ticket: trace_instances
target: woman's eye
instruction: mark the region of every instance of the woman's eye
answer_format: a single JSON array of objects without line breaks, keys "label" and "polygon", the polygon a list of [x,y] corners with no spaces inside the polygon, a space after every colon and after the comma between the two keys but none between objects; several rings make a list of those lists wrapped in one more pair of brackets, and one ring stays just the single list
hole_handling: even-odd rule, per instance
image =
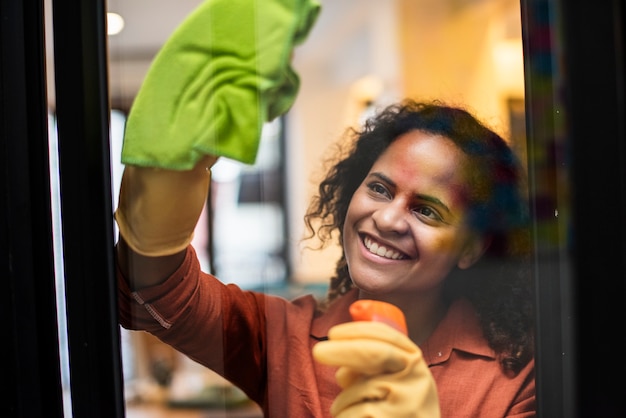
[{"label": "woman's eye", "polygon": [[434,220],[440,220],[442,219],[438,212],[431,208],[432,207],[425,206],[421,206],[414,209],[414,212],[420,216],[428,218]]},{"label": "woman's eye", "polygon": [[379,183],[370,183],[372,184],[368,184],[368,188],[373,192],[376,194],[382,195],[388,197],[390,196],[390,194],[386,187]]}]

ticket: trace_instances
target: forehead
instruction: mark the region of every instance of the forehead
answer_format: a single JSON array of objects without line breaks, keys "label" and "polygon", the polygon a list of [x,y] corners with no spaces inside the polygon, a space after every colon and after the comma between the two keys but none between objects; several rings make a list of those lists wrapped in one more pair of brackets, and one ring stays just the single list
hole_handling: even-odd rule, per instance
[{"label": "forehead", "polygon": [[460,150],[449,138],[420,131],[412,131],[402,135],[393,141],[373,165],[372,171],[383,169],[389,175],[394,175],[394,181],[406,181],[429,180],[436,183],[463,183],[463,175],[464,169],[467,165],[469,157]]},{"label": "forehead", "polygon": [[393,183],[394,193],[398,196],[404,196],[410,201],[416,198],[428,197],[439,201],[448,208],[454,216],[462,217],[470,201],[470,181],[467,175],[469,157],[465,154],[448,138],[419,131],[414,131],[403,135],[390,144],[386,151],[380,156],[371,169],[370,173],[380,173]]}]

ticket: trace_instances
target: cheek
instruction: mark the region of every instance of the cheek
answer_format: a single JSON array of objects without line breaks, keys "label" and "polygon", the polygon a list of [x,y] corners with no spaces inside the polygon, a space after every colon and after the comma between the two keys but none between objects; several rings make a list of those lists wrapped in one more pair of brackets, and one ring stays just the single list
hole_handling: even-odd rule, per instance
[{"label": "cheek", "polygon": [[461,251],[463,247],[462,242],[456,234],[452,233],[445,233],[447,234],[442,234],[431,237],[427,244],[431,253],[438,255],[447,257],[452,256],[456,257]]},{"label": "cheek", "polygon": [[356,202],[354,196],[347,209],[345,218],[343,226],[343,232],[344,238],[347,234],[349,236],[354,224],[358,218],[358,209],[359,205]]},{"label": "cheek", "polygon": [[362,217],[366,210],[366,202],[363,197],[363,193],[359,187],[353,195],[348,206],[346,213],[346,219],[345,224],[349,224],[349,221],[353,221]]}]

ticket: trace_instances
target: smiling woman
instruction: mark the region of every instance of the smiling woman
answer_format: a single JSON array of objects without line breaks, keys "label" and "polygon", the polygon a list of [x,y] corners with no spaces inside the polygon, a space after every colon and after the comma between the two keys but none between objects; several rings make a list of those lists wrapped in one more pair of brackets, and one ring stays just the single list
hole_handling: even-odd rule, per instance
[{"label": "smiling woman", "polygon": [[[439,104],[406,102],[389,108],[367,122],[362,132],[353,131],[354,137],[347,152],[331,167],[307,216],[308,225],[312,228],[314,218],[322,218],[322,227],[316,233],[324,240],[329,240],[337,231],[344,249],[329,290],[329,302],[355,288],[374,298],[390,298],[405,309],[419,314],[406,316],[410,329],[432,329],[452,301],[460,297],[469,298],[477,310],[489,346],[497,352],[504,369],[516,372],[531,360],[533,349],[533,285],[529,270],[530,238],[524,174],[519,162],[504,140],[464,110]],[[394,259],[385,257],[388,252],[402,254]],[[420,326],[411,327],[410,322],[421,318]],[[381,246],[387,251],[379,256]]]},{"label": "smiling woman", "polygon": [[[351,131],[354,135],[347,154],[339,153],[305,219],[309,227],[319,217],[322,227],[310,233],[326,239],[337,235],[343,249],[325,301],[307,295],[293,301],[224,284],[201,270],[192,245],[148,258],[126,243],[125,232],[139,214],[125,218],[118,247],[121,324],[128,328],[146,330],[240,387],[269,416],[336,416],[345,412],[400,416],[530,416],[535,414],[532,281],[528,273],[528,247],[527,212],[522,168],[504,140],[463,109],[439,103],[418,103],[407,101],[391,106],[367,121],[362,131]],[[374,299],[391,303],[404,311],[409,332],[408,337],[387,325],[350,322],[350,305],[358,299]],[[171,179],[165,183],[177,193],[184,186],[190,196],[206,194],[204,165],[213,161],[209,156],[191,172],[160,174]],[[175,229],[182,213],[167,223],[168,213],[156,208],[159,220]],[[132,193],[122,196],[132,208],[137,197]],[[150,230],[150,218],[140,216],[138,221]],[[117,211],[118,218],[128,210],[122,204]],[[168,188],[159,187],[159,193],[169,195]]]},{"label": "smiling woman", "polygon": [[[314,16],[310,2],[280,0],[281,5],[298,6],[297,13],[251,17],[250,10],[257,2],[216,0],[203,3],[173,34],[155,58],[132,107],[125,132],[125,179],[116,216],[121,232],[118,253],[121,324],[128,328],[145,330],[238,386],[268,414],[323,416],[337,413],[345,393],[359,393],[357,404],[371,408],[368,391],[356,390],[352,378],[334,378],[334,368],[348,366],[317,364],[311,350],[317,341],[357,332],[366,341],[373,333],[362,329],[333,332],[334,325],[350,321],[349,302],[367,298],[390,301],[406,313],[409,335],[402,340],[390,333],[385,343],[401,349],[392,363],[408,353],[414,367],[392,385],[399,394],[422,391],[423,403],[405,403],[407,396],[384,398],[377,413],[436,410],[445,417],[455,413],[532,413],[534,409],[532,288],[527,266],[528,237],[523,172],[506,141],[463,109],[440,102],[403,102],[387,108],[382,104],[401,94],[396,81],[401,67],[361,66],[360,62],[397,62],[396,49],[379,46],[395,44],[388,29],[409,22],[399,18],[399,3],[371,3],[363,15],[353,16],[355,8],[333,4],[331,11],[349,13],[347,40],[317,50],[326,65],[312,64],[306,42],[299,51],[290,51],[291,41],[302,40]],[[256,215],[241,221],[214,212],[212,227],[215,260],[211,270],[202,267],[202,249],[189,241],[210,186],[215,209],[225,196],[238,196],[237,206],[241,204],[245,184],[238,191],[223,182],[226,157],[254,161],[260,117],[273,115],[250,103],[283,104],[293,99],[291,64],[304,67],[303,89],[309,89],[306,104],[317,103],[299,124],[299,107],[285,121],[285,167],[289,180],[285,214],[293,218],[291,202],[300,199],[302,170],[308,170],[299,157],[312,142],[321,149],[319,126],[330,126],[329,107],[342,102],[333,98],[344,78],[358,80],[349,90],[354,103],[342,104],[354,131],[339,140],[352,149],[337,155],[308,212],[303,207],[311,238],[320,238],[338,251],[336,259],[321,255],[325,262],[311,268],[294,261],[289,279],[296,280],[305,270],[318,281],[332,276],[327,297],[306,295],[292,302],[271,295],[269,291],[253,292],[248,283],[268,284],[265,273],[241,244],[231,245],[226,258],[222,239],[261,237],[257,245],[267,252],[274,246],[270,233],[256,233],[255,223],[278,230]],[[226,24],[235,14],[261,26],[255,31],[231,33],[233,26]],[[322,95],[323,103],[311,99],[310,85],[321,86],[319,78],[331,78],[332,93]],[[249,81],[266,78],[282,87],[263,90],[266,82],[222,96],[219,88],[236,89]],[[239,60],[245,55],[278,66],[276,71],[244,62],[236,65],[223,57]],[[296,32],[282,37],[271,31],[273,21],[280,31],[285,20],[297,19]],[[480,386],[469,379],[481,363],[476,359],[488,359],[489,368]],[[368,378],[376,388],[387,378],[376,374]],[[338,33],[325,23],[322,37]],[[466,16],[443,7],[445,16]],[[317,267],[329,267],[330,273],[320,275]],[[503,388],[497,393],[487,390],[491,384]],[[301,386],[282,385],[297,378]],[[262,342],[258,347],[245,345],[250,340]],[[247,73],[267,70],[251,79]],[[430,56],[420,43],[420,55]],[[318,124],[310,122],[323,115],[325,119]],[[373,25],[366,16],[378,16]],[[307,405],[296,404],[304,395]],[[273,34],[271,45],[263,36]],[[349,352],[340,358],[353,360]],[[239,287],[222,285],[234,281]]]},{"label": "smiling woman", "polygon": [[[122,159],[126,165],[115,217],[121,230],[117,250],[120,323],[128,329],[146,331],[242,389],[269,416],[325,417],[352,414],[368,416],[532,416],[535,412],[532,281],[528,273],[528,231],[523,169],[506,141],[462,107],[441,101],[401,101],[385,108],[367,107],[374,114],[339,140],[348,146],[334,157],[305,217],[311,237],[334,242],[340,250],[326,296],[304,295],[292,300],[230,284],[203,271],[191,239],[207,197],[215,161],[230,158],[249,163],[257,159],[260,124],[288,110],[300,85],[291,66],[292,46],[303,40],[318,11],[316,2],[308,0],[276,0],[280,7],[294,7],[292,14],[269,13],[261,20],[251,9],[249,0],[216,0],[203,3],[174,33],[156,57],[132,107],[125,132]],[[385,324],[350,320],[351,303],[366,298],[395,304],[406,316],[408,336]],[[250,239],[254,233],[223,217],[218,229]],[[257,28],[239,32],[228,21],[240,12]],[[241,247],[235,247],[238,265],[246,261]],[[327,349],[337,355],[317,357]]]}]

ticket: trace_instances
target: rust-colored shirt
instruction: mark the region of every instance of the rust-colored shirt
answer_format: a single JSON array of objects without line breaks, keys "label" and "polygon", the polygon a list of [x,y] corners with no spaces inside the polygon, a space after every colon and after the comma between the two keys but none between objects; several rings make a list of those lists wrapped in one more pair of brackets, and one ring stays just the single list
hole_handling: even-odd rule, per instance
[{"label": "rust-colored shirt", "polygon": [[[318,364],[312,358],[311,347],[327,335],[329,327],[350,320],[348,307],[357,297],[356,290],[348,293],[332,304],[324,314],[316,315],[317,301],[310,295],[291,300],[243,290],[234,285],[224,285],[215,278],[201,271],[193,248],[189,247],[185,260],[178,270],[163,284],[133,292],[118,271],[120,323],[124,328],[148,331],[196,361],[214,370],[245,391],[248,396],[260,405],[267,417],[329,417],[330,405],[340,390],[334,379],[335,368]],[[482,335],[473,307],[465,299],[454,302],[432,335],[421,347],[437,385],[442,417],[535,417],[534,360],[513,378],[504,374]]]}]

